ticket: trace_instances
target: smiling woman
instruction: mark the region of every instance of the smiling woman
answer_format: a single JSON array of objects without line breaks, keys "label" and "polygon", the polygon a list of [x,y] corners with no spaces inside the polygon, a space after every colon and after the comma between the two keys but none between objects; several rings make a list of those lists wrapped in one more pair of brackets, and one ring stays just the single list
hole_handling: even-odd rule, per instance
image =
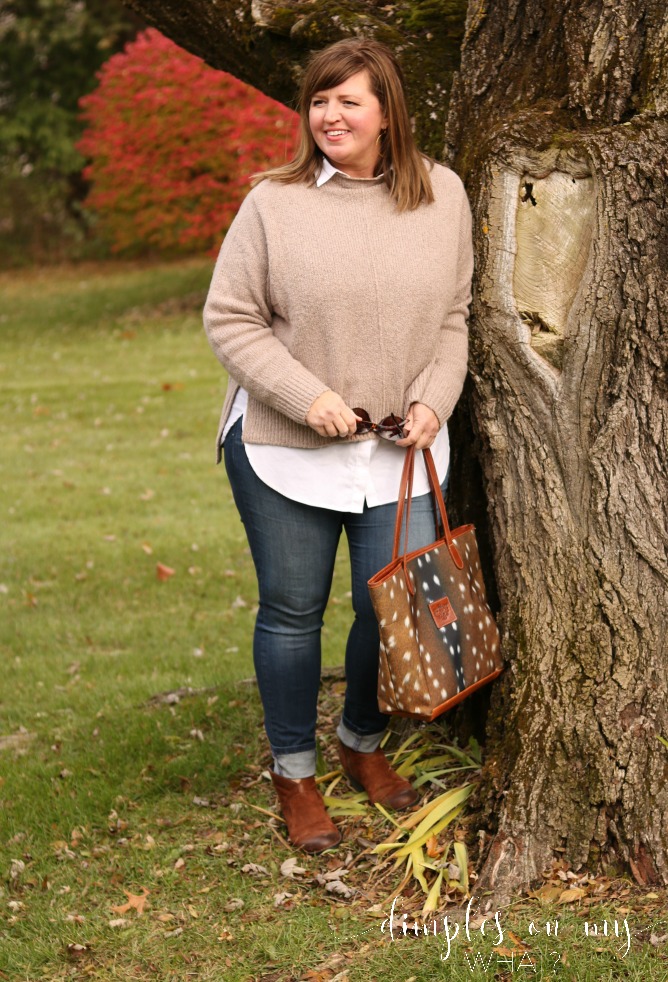
[{"label": "smiling woman", "polygon": [[377,97],[372,90],[368,71],[363,71],[355,74],[336,87],[315,93],[311,100],[309,112],[309,124],[313,138],[320,149],[337,168],[351,177],[372,178],[379,158],[379,144],[388,123]]},{"label": "smiling woman", "polygon": [[[396,810],[412,806],[418,793],[393,770],[379,746],[389,718],[379,710],[377,695],[379,634],[366,582],[391,558],[396,506],[406,447],[432,448],[440,483],[445,483],[449,461],[447,421],[462,390],[467,360],[467,319],[472,268],[471,217],[463,185],[453,172],[421,156],[413,138],[398,65],[391,51],[375,41],[347,39],[317,53],[307,67],[300,98],[301,141],[293,162],[259,176],[224,241],[205,308],[205,324],[212,348],[231,376],[218,436],[237,507],[244,524],[258,578],[260,600],[254,635],[254,661],[274,763],[273,779],[292,843],[314,853],[335,846],[341,840],[315,784],[315,724],[320,671],[320,636],[339,537],[345,528],[351,557],[354,617],[345,654],[347,692],[337,732],[339,757],[352,784],[365,788],[371,801]],[[425,473],[416,473],[408,550],[424,547],[434,540],[434,517]]]}]

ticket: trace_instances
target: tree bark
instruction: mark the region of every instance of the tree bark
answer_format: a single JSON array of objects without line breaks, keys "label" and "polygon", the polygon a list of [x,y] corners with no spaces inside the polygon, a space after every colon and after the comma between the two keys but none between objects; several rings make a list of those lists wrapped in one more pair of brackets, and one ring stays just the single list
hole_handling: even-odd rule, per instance
[{"label": "tree bark", "polygon": [[370,35],[388,44],[398,52],[406,79],[408,98],[421,148],[439,158],[443,153],[443,135],[453,74],[458,65],[466,12],[466,0],[398,0],[384,4],[373,0],[198,0],[123,0],[146,21],[214,67],[225,70],[289,106],[293,106],[302,69],[310,51],[350,35]]},{"label": "tree bark", "polygon": [[447,136],[456,167],[466,180],[474,206],[477,268],[472,360],[474,420],[480,437],[509,670],[497,693],[488,730],[488,772],[499,824],[479,886],[501,897],[536,878],[558,856],[573,866],[616,858],[628,863],[640,883],[668,882],[668,753],[657,737],[668,734],[667,597],[668,593],[667,392],[668,241],[664,224],[668,149],[668,22],[663,4],[631,1],[579,5],[499,2],[470,7],[460,73],[455,83]]},{"label": "tree bark", "polygon": [[[501,900],[537,878],[556,858],[572,865],[614,861],[627,863],[640,883],[668,883],[668,750],[658,738],[668,736],[667,598],[668,594],[667,396],[668,238],[665,227],[668,144],[668,17],[662,0],[554,0],[471,0],[464,25],[460,4],[416,2],[379,6],[366,0],[285,4],[196,0],[185,7],[174,0],[128,0],[143,17],[214,64],[289,102],[306,51],[349,33],[370,33],[400,48],[423,147],[443,146],[442,122],[448,112],[445,155],[464,179],[472,202],[477,262],[471,334],[472,415],[486,489],[504,649],[509,667],[493,695],[488,730],[486,775],[490,817],[497,827],[479,884]],[[461,44],[461,65],[448,95]]]}]

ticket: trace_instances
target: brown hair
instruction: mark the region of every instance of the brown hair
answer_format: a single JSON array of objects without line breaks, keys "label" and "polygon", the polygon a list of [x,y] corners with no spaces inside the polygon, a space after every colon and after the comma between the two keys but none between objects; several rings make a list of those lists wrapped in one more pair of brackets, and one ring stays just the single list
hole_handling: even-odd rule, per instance
[{"label": "brown hair", "polygon": [[350,38],[337,42],[314,54],[309,61],[300,89],[298,108],[300,117],[299,143],[294,158],[286,164],[255,176],[252,184],[268,179],[283,183],[314,182],[321,166],[322,155],[313,138],[309,124],[310,103],[314,94],[337,86],[359,71],[368,72],[372,91],[379,101],[383,113],[387,120],[387,128],[382,135],[379,148],[380,155],[376,173],[381,173],[399,211],[416,209],[422,202],[431,203],[434,199],[427,167],[428,158],[421,154],[415,143],[406,104],[402,72],[394,53],[382,43],[369,39]]}]

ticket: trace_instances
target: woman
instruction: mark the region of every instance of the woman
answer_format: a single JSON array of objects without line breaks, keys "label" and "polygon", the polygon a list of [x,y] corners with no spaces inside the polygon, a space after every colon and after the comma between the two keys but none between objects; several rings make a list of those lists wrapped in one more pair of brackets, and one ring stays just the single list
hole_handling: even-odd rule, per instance
[{"label": "woman", "polygon": [[[376,700],[379,638],[366,581],[391,558],[396,503],[405,446],[431,447],[441,482],[445,480],[450,456],[446,423],[461,392],[466,371],[472,253],[470,211],[463,186],[453,172],[424,158],[414,144],[399,67],[390,49],[372,40],[348,39],[315,54],[305,74],[300,98],[301,138],[294,160],[261,176],[244,202],[222,245],[204,312],[209,343],[231,376],[218,435],[218,460],[223,442],[227,473],[249,541],[259,583],[259,605],[254,638],[254,661],[274,763],[272,778],[292,842],[308,852],[319,852],[341,841],[315,785],[315,728],[320,669],[320,635],[340,532],[345,528],[351,557],[354,618],[345,655],[347,691],[337,734],[340,760],[351,783],[366,790],[371,801],[396,809],[410,807],[419,797],[409,783],[395,773],[379,746],[387,721]],[[434,518],[425,474],[416,474],[409,549],[417,548],[434,540]]]}]

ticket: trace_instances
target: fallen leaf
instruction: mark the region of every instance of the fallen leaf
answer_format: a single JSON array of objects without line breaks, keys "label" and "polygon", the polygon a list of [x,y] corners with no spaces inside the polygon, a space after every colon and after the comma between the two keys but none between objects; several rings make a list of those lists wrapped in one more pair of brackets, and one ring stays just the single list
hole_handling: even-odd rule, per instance
[{"label": "fallen leaf", "polygon": [[585,890],[579,887],[571,887],[563,891],[562,891],[558,899],[558,903],[572,903],[582,899],[585,895]]},{"label": "fallen leaf", "polygon": [[0,736],[0,751],[7,750],[19,750],[25,747],[36,737],[36,733],[28,732],[22,726],[17,733],[11,734],[4,736]]},{"label": "fallen leaf", "polygon": [[226,912],[232,912],[240,909],[244,907],[244,901],[240,898],[232,898],[224,905],[223,910]]},{"label": "fallen leaf", "polygon": [[150,892],[146,887],[141,887],[142,893],[139,895],[135,895],[126,890],[124,892],[128,898],[128,902],[124,904],[111,907],[114,912],[122,915],[127,913],[132,909],[136,910],[138,916],[143,914],[145,903]]},{"label": "fallen leaf", "polygon": [[438,841],[436,836],[432,835],[425,843],[427,854],[430,858],[437,858],[441,856],[444,851],[444,847],[439,845]]},{"label": "fallen leaf", "polygon": [[631,857],[629,857],[629,865],[634,878],[638,884],[642,887],[646,887],[648,884],[647,880],[637,865]]},{"label": "fallen leaf", "polygon": [[263,866],[258,864],[253,863],[249,863],[242,866],[241,872],[251,875],[258,875],[256,876],[264,875],[268,876],[269,874],[267,869]]},{"label": "fallen leaf", "polygon": [[25,861],[15,859],[11,861],[10,871],[9,872],[10,880],[17,880],[25,870]]},{"label": "fallen leaf", "polygon": [[121,928],[127,925],[128,921],[122,917],[117,919],[113,919],[108,922],[108,926],[114,929]]},{"label": "fallen leaf", "polygon": [[340,880],[332,880],[326,883],[326,891],[342,896],[346,899],[349,899],[354,896],[355,890],[348,886]]},{"label": "fallen leaf", "polygon": [[346,875],[349,871],[343,867],[339,866],[336,868],[326,873],[317,875],[317,879],[320,884],[324,885],[323,881],[337,880]]},{"label": "fallen leaf", "polygon": [[90,952],[90,947],[87,945],[82,945],[78,943],[69,943],[66,949],[68,957],[73,960],[77,960],[83,957]]},{"label": "fallen leaf", "polygon": [[283,862],[280,869],[281,875],[287,878],[293,878],[306,872],[306,869],[297,865],[298,860],[294,857],[291,857]]},{"label": "fallen leaf", "polygon": [[158,562],[156,565],[156,575],[160,581],[166,581],[175,574],[175,570],[169,567],[162,563]]},{"label": "fallen leaf", "polygon": [[554,884],[546,884],[538,890],[529,894],[545,903],[549,903],[556,902],[559,898],[562,892],[561,886]]},{"label": "fallen leaf", "polygon": [[346,961],[346,956],[340,953],[335,953],[328,958],[317,967],[316,971],[323,972],[330,972],[342,968]]},{"label": "fallen leaf", "polygon": [[293,897],[293,894],[286,892],[282,892],[274,894],[274,907],[282,906],[285,902]]},{"label": "fallen leaf", "polygon": [[176,861],[174,865],[174,869],[177,870],[182,869],[185,865],[185,860],[181,857],[179,857]]},{"label": "fallen leaf", "polygon": [[528,945],[516,934],[510,930],[508,932],[508,937],[510,938],[517,948],[523,949],[527,949]]},{"label": "fallen leaf", "polygon": [[152,555],[153,551],[153,550],[149,543],[145,542],[144,541],[141,545],[142,550],[148,555]]}]

